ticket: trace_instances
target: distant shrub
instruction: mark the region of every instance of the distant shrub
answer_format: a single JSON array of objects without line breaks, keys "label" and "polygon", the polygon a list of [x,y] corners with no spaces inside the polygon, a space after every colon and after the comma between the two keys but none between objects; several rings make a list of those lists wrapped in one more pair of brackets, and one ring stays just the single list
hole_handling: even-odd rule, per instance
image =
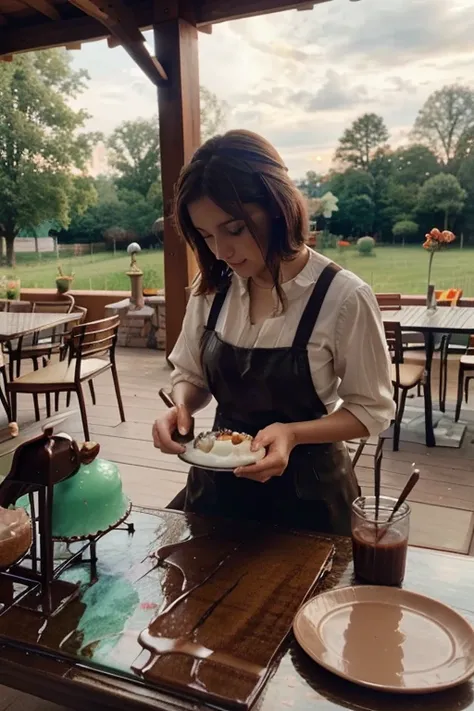
[{"label": "distant shrub", "polygon": [[357,240],[357,249],[360,255],[365,256],[372,256],[374,252],[375,246],[375,241],[372,237],[368,236],[364,236]]},{"label": "distant shrub", "polygon": [[416,222],[409,220],[401,220],[394,224],[392,230],[393,235],[395,239],[399,239],[404,244],[406,240],[409,242],[415,240],[417,236],[419,231],[419,226]]}]

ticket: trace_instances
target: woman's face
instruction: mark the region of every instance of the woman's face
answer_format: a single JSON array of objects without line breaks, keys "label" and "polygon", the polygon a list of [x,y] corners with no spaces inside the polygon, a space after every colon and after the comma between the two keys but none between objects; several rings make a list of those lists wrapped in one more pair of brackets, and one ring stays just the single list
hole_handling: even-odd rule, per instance
[{"label": "woman's face", "polygon": [[[224,261],[239,276],[243,278],[252,278],[260,275],[267,269],[261,249],[250,232],[245,222],[241,219],[236,219],[224,211],[208,198],[204,197],[189,204],[188,211],[193,224],[217,259]],[[263,251],[265,252],[270,229],[270,219],[266,212],[257,204],[250,203],[243,206],[261,237]]]}]

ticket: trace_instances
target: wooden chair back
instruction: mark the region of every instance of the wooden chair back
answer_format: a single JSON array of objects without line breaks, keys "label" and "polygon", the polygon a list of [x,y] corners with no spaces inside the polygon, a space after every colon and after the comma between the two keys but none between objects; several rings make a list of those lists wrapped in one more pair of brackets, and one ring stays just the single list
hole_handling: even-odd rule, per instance
[{"label": "wooden chair back", "polygon": [[396,379],[397,385],[400,381],[400,366],[404,361],[403,341],[401,327],[399,322],[385,321],[384,324],[385,336],[392,363],[395,365]]},{"label": "wooden chair back", "polygon": [[385,321],[384,323],[385,335],[390,355],[393,363],[403,363],[404,358],[403,351],[403,344],[401,327],[399,322]]},{"label": "wooden chair back", "polygon": [[71,311],[71,314],[77,315],[77,318],[67,324],[67,329],[63,336],[63,343],[61,347],[61,352],[60,357],[62,361],[65,358],[68,350],[71,344],[71,339],[73,330],[77,327],[84,323],[87,317],[87,308],[75,305],[73,311]]},{"label": "wooden chair back", "polygon": [[28,301],[8,301],[8,303],[6,311],[13,313],[30,313],[33,307],[33,303]]},{"label": "wooden chair back", "polygon": [[400,293],[377,293],[376,297],[380,310],[383,311],[400,310],[402,306],[401,295]]},{"label": "wooden chair back", "polygon": [[115,360],[115,350],[120,319],[118,314],[98,321],[87,323],[74,327],[70,334],[70,360],[76,357],[76,373],[80,375],[80,365],[82,360],[95,357],[108,357],[112,364]]},{"label": "wooden chair back", "polygon": [[69,300],[61,301],[43,301],[33,302],[32,309],[33,313],[53,313],[68,314],[72,312],[74,308],[75,303],[73,299]]}]

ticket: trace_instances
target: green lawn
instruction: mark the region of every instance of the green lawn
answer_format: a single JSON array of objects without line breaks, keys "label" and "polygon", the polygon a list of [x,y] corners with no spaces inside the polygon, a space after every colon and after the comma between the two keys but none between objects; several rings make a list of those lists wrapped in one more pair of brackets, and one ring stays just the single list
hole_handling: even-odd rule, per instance
[{"label": "green lawn", "polygon": [[[53,255],[17,254],[17,267],[13,270],[5,270],[4,274],[13,275],[21,279],[21,286],[27,288],[55,288],[55,282],[58,264],[61,264],[64,274],[74,273],[73,289],[98,290],[130,290],[130,281],[126,273],[130,264],[130,258],[125,252],[119,252],[115,258],[111,252],[103,252],[97,254],[77,257],[62,255],[59,260]],[[164,284],[163,279],[163,252],[159,250],[144,250],[139,254],[138,262],[144,273],[144,286],[148,288],[162,288]]]},{"label": "green lawn", "polygon": [[[375,292],[394,292],[408,294],[425,294],[427,288],[428,254],[421,246],[411,247],[378,247],[372,257],[361,257],[353,246],[342,251],[325,250],[324,254],[354,272],[371,285]],[[474,249],[461,249],[456,246],[436,255],[433,260],[432,281],[436,288],[444,289],[453,287],[462,288],[465,296],[474,297]]]},{"label": "green lawn", "polygon": [[[327,250],[325,254],[343,266],[353,271],[369,283],[376,292],[426,293],[428,256],[421,246],[411,247],[378,247],[373,257],[361,257],[353,247],[343,251]],[[60,262],[65,273],[75,272],[73,288],[101,290],[129,290],[129,280],[126,273],[129,264],[129,257],[120,252],[115,258],[109,252],[90,256],[72,257],[62,256]],[[463,289],[465,296],[474,297],[474,249],[460,249],[456,246],[434,257],[432,280],[437,288],[459,287]],[[42,255],[40,259],[35,254],[18,254],[17,268],[3,273],[18,276],[23,287],[54,287],[58,261],[55,257]],[[155,250],[143,251],[139,255],[138,262],[144,272],[144,286],[163,288],[163,252]]]}]

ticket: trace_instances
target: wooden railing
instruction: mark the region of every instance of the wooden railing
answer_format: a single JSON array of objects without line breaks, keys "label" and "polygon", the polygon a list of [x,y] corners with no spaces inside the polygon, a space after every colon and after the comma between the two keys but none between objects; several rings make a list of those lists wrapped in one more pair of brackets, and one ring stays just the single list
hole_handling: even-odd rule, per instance
[{"label": "wooden railing", "polygon": [[[74,297],[76,304],[87,309],[87,321],[93,321],[104,318],[106,306],[131,296],[129,291],[115,291],[71,290],[71,293]],[[28,301],[50,301],[61,298],[55,289],[21,289],[21,299]],[[424,305],[427,298],[423,295],[402,295],[401,300],[402,305]],[[474,307],[474,298],[462,298],[459,303],[459,306]]]}]

